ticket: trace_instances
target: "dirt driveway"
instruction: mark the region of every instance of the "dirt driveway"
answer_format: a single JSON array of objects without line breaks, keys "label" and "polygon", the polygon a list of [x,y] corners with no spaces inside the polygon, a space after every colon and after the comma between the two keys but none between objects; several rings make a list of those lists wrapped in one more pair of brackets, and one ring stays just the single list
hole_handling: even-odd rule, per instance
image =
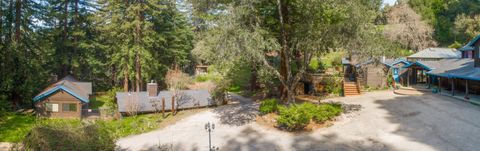
[{"label": "dirt driveway", "polygon": [[319,150],[416,150],[420,151],[439,150],[480,150],[480,107],[444,96],[429,94],[410,96],[396,95],[389,91],[367,93],[360,96],[330,99],[332,101],[337,101],[349,104],[359,104],[363,108],[359,111],[344,115],[332,126],[309,133],[293,134],[263,127],[256,124],[253,120],[256,115],[256,109],[258,105],[246,102],[213,109],[191,116],[163,129],[124,138],[117,141],[120,150],[157,150],[159,145],[164,145],[175,150],[197,150],[204,151],[208,150],[208,134],[203,127],[206,122],[212,122],[216,125],[212,135],[212,145],[226,151],[235,150],[259,150],[263,151],[292,150],[302,151]]}]

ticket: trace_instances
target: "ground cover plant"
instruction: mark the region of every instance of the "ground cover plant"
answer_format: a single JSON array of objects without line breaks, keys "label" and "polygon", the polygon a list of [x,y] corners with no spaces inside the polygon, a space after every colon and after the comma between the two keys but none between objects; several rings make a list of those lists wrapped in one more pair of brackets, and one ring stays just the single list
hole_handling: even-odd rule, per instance
[{"label": "ground cover plant", "polygon": [[262,114],[266,114],[274,112],[277,112],[278,110],[278,101],[276,99],[272,98],[273,99],[267,99],[262,101],[260,105],[259,110]]},{"label": "ground cover plant", "polygon": [[278,106],[278,114],[277,123],[279,127],[285,129],[289,131],[300,130],[304,129],[310,122],[321,123],[332,119],[337,116],[341,114],[343,110],[340,104],[326,103],[318,105],[310,103],[304,103],[296,105],[297,104],[286,107],[284,106]]}]

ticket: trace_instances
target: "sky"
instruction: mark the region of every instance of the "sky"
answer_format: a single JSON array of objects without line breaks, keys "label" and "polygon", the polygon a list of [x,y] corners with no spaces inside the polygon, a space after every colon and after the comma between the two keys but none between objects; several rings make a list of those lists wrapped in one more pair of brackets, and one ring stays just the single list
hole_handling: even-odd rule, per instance
[{"label": "sky", "polygon": [[389,4],[390,6],[394,4],[396,1],[397,0],[383,0],[384,4]]}]

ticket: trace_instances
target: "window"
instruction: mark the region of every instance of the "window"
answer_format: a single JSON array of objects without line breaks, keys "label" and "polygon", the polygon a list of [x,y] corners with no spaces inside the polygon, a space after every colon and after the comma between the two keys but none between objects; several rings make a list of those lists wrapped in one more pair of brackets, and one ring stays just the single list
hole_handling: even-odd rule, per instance
[{"label": "window", "polygon": [[47,111],[54,112],[58,112],[59,110],[59,104],[55,103],[45,103],[46,112]]},{"label": "window", "polygon": [[75,112],[77,111],[77,107],[75,103],[63,103],[62,106],[62,111],[67,112]]}]

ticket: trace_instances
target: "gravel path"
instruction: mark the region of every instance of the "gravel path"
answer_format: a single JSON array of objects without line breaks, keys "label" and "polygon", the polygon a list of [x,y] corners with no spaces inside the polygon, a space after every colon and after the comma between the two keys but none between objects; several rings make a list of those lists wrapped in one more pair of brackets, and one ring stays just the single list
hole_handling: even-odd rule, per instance
[{"label": "gravel path", "polygon": [[430,94],[411,96],[396,95],[389,91],[368,93],[358,96],[330,99],[328,100],[342,102],[348,104],[358,104],[362,106],[362,110],[340,116],[337,122],[331,127],[320,129],[310,133],[293,134],[257,125],[253,120],[257,113],[256,109],[259,105],[251,103],[246,99],[242,99],[238,104],[219,107],[191,116],[165,128],[147,133],[123,138],[117,141],[120,150],[158,150],[160,144],[166,145],[174,150],[197,150],[204,151],[208,150],[208,134],[203,127],[207,121],[215,123],[215,129],[212,134],[212,145],[226,151],[235,150],[259,150],[263,151],[292,150],[302,151],[319,150],[420,150],[424,151],[435,150],[465,150],[472,151],[480,149],[480,107],[443,96]]}]

